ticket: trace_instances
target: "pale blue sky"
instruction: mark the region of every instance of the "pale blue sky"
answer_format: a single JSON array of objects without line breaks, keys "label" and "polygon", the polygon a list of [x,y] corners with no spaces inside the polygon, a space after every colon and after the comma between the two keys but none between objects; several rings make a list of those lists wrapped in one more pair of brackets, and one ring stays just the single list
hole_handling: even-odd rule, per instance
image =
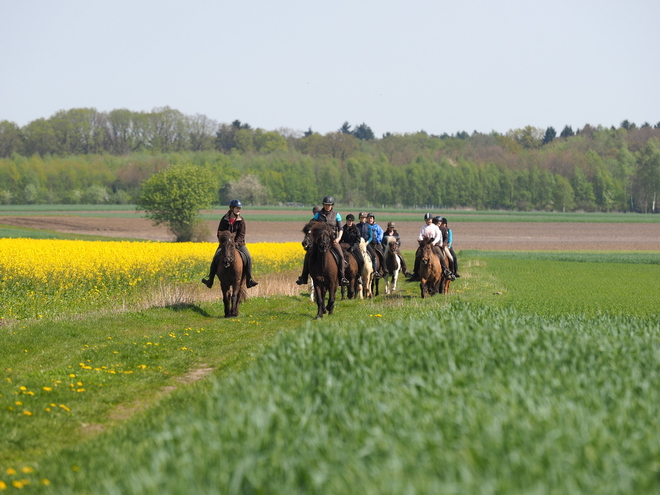
[{"label": "pale blue sky", "polygon": [[465,0],[349,0],[316,1],[312,0],[184,0],[0,0],[0,118],[22,125],[64,109],[92,107],[103,112],[121,108],[142,112],[166,105],[189,115],[201,114],[226,124],[236,119],[267,130],[286,128],[303,131],[309,128],[322,133],[337,130],[345,120],[354,125],[366,122],[379,137],[385,132],[454,133],[458,131],[501,132],[530,125],[543,128],[552,125],[558,132],[566,125],[618,125],[624,118],[639,124],[660,122],[660,56],[660,3],[656,0],[599,1]]}]

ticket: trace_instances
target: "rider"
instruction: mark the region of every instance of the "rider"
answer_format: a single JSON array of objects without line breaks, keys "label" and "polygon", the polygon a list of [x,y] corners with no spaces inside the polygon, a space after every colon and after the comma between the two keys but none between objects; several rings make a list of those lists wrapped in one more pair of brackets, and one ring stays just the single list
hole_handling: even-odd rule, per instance
[{"label": "rider", "polygon": [[[443,256],[441,254],[440,247],[442,247],[442,234],[437,225],[433,223],[433,217],[430,212],[424,215],[425,224],[422,228],[418,237],[418,241],[421,243],[424,239],[429,238],[433,239],[432,243],[434,252],[438,255],[444,274],[448,277],[450,277],[451,273],[448,269]],[[421,261],[421,253],[422,247],[420,243],[415,256],[415,261],[414,272],[411,280],[419,280],[419,265]]]},{"label": "rider", "polygon": [[[237,249],[246,255],[246,264],[244,268],[246,273],[246,284],[247,288],[251,288],[259,284],[252,279],[252,258],[245,244],[246,225],[241,215],[242,203],[237,199],[232,199],[229,204],[229,210],[221,219],[218,227],[217,236],[223,231],[229,231],[234,237],[234,242]],[[219,246],[211,263],[210,270],[208,278],[203,278],[202,281],[208,288],[212,288],[219,263],[219,254],[222,246]]]},{"label": "rider", "polygon": [[342,243],[346,245],[346,249],[354,255],[358,264],[358,273],[361,275],[364,264],[364,259],[360,250],[359,244],[362,237],[360,232],[354,222],[355,218],[353,214],[348,214],[346,217],[346,224],[343,226]]},{"label": "rider", "polygon": [[389,237],[395,238],[396,244],[396,253],[399,258],[401,266],[401,269],[405,276],[408,277],[413,276],[408,270],[404,259],[400,252],[400,236],[398,232],[395,228],[395,223],[390,221],[387,225],[387,229],[383,232],[382,245],[384,250],[386,249]]},{"label": "rider", "polygon": [[367,245],[367,250],[371,258],[373,267],[374,278],[380,278],[380,274],[377,270],[377,260],[375,251],[373,247],[372,241],[373,237],[373,230],[371,226],[367,221],[367,212],[359,212],[359,222],[356,226],[360,232],[361,236],[366,241]]},{"label": "rider", "polygon": [[452,275],[447,277],[451,280],[455,280],[455,276],[453,272],[453,259],[451,253],[448,248],[448,231],[447,227],[443,225],[443,220],[444,220],[442,216],[435,216],[432,221],[440,229],[442,236],[442,244],[440,247],[447,257],[449,261],[449,266],[451,274]]},{"label": "rider", "polygon": [[[307,264],[310,258],[311,252],[306,246],[303,240],[302,244],[306,251],[303,264],[303,271],[300,277],[295,281],[299,285],[303,285],[307,283],[308,279],[308,273]],[[313,216],[309,223],[315,222],[314,216],[320,211],[322,210],[322,207],[318,205],[315,205],[312,210]]]},{"label": "rider", "polygon": [[371,243],[372,243],[374,252],[375,252],[379,259],[382,270],[383,275],[387,274],[387,270],[384,261],[384,253],[382,248],[383,230],[379,225],[375,223],[375,217],[374,213],[367,213],[367,223],[371,226],[373,234]]},{"label": "rider", "polygon": [[[340,281],[341,285],[348,286],[349,282],[345,277],[345,270],[343,254],[342,250],[338,245],[343,233],[341,222],[341,215],[334,211],[334,197],[330,196],[323,197],[323,208],[313,216],[313,220],[326,223],[331,226],[335,233],[336,237],[334,241],[333,249],[338,256],[339,261]],[[308,276],[308,263],[305,263],[303,273],[296,282],[299,285],[305,284]]]},{"label": "rider", "polygon": [[458,263],[457,258],[452,246],[453,242],[453,237],[452,230],[448,228],[447,220],[446,217],[443,217],[441,223],[441,231],[443,226],[447,233],[447,239],[446,246],[450,252],[453,258],[452,269],[453,273],[456,278],[460,278],[460,274],[458,272]]}]

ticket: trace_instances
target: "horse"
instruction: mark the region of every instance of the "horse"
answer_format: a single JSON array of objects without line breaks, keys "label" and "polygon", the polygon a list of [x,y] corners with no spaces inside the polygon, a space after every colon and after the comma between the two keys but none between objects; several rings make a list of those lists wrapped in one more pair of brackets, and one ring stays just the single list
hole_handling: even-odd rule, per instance
[{"label": "horse", "polygon": [[364,260],[364,264],[361,275],[362,277],[363,297],[372,298],[373,296],[372,288],[374,276],[373,265],[372,259],[367,249],[367,243],[365,239],[360,239],[360,250],[362,254]]},{"label": "horse", "polygon": [[[385,293],[388,294],[395,291],[396,289],[398,278],[401,268],[401,263],[398,252],[399,246],[399,242],[393,237],[387,237],[387,245],[385,249],[384,261],[387,272],[384,276],[385,284]],[[391,275],[391,288],[390,285],[389,278]]]},{"label": "horse", "polygon": [[346,291],[348,294],[348,299],[353,299],[361,295],[361,286],[359,282],[360,276],[361,275],[358,271],[358,262],[356,257],[350,250],[348,244],[340,243],[340,246],[343,250],[343,254],[345,262],[345,278],[348,279],[349,283],[348,287],[341,286],[341,299],[344,300]]},{"label": "horse", "polygon": [[[332,314],[334,309],[335,300],[337,287],[339,286],[339,270],[338,263],[332,251],[335,237],[333,230],[328,224],[321,222],[317,222],[311,228],[310,234],[312,242],[309,263],[309,269],[310,275],[314,283],[314,290],[318,311],[315,319],[321,319],[325,313]],[[328,294],[328,301],[326,306],[325,299]]]},{"label": "horse", "polygon": [[422,248],[420,256],[421,260],[419,266],[421,297],[425,298],[427,294],[432,296],[440,291],[440,286],[443,275],[442,266],[432,244],[433,238],[427,238],[419,242]]},{"label": "horse", "polygon": [[[441,294],[449,294],[449,288],[451,281],[443,272],[442,278],[439,287]],[[447,248],[441,248],[442,254],[444,257],[445,263],[448,267],[451,266],[450,259],[451,254]]]},{"label": "horse", "polygon": [[240,303],[247,298],[246,281],[246,275],[244,269],[243,259],[234,242],[233,235],[227,231],[221,231],[218,238],[220,245],[218,249],[220,257],[217,270],[217,275],[220,281],[223,299],[225,318],[234,317],[238,317]]}]

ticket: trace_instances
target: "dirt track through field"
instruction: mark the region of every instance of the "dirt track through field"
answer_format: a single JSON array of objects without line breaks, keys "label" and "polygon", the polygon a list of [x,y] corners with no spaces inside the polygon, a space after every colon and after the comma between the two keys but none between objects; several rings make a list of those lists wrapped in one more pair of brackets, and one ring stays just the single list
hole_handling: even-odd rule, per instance
[{"label": "dirt track through field", "polygon": [[[458,222],[450,225],[453,231],[455,249],[504,250],[618,250],[624,251],[660,250],[660,224],[553,223],[497,222]],[[149,220],[137,216],[133,218],[98,218],[71,216],[9,216],[0,218],[0,224],[46,229],[67,233],[164,241],[172,241],[173,237],[164,226],[155,227]],[[245,214],[248,243],[267,242],[298,242],[302,240],[302,222],[266,222],[250,221],[249,214]],[[402,237],[402,249],[407,250],[416,249],[416,239],[423,223],[398,222],[396,227]],[[207,221],[210,234],[207,240],[214,242],[218,221]],[[383,226],[388,222],[386,218],[378,222]]]}]

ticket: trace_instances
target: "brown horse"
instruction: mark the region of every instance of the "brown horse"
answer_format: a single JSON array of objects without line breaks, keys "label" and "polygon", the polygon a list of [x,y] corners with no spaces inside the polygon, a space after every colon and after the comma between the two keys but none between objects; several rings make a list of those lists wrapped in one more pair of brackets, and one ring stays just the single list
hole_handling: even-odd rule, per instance
[{"label": "brown horse", "polygon": [[220,281],[223,298],[225,318],[234,317],[239,317],[239,304],[247,298],[246,281],[246,275],[243,269],[243,260],[241,255],[235,245],[232,234],[227,231],[224,231],[219,233],[219,240],[220,244],[217,255],[220,256],[217,271],[217,275]]},{"label": "brown horse", "polygon": [[349,282],[348,287],[341,286],[341,299],[344,300],[346,291],[349,299],[355,299],[360,293],[361,288],[359,282],[360,274],[358,271],[358,262],[356,256],[349,250],[349,245],[345,243],[341,243],[340,245],[343,250],[343,254],[345,262],[345,277]]},{"label": "brown horse", "polygon": [[440,286],[443,275],[442,267],[439,259],[432,245],[433,239],[430,237],[420,241],[421,251],[421,260],[419,264],[419,269],[421,297],[425,298],[427,294],[433,296],[440,291]]},{"label": "brown horse", "polygon": [[[324,313],[333,314],[337,287],[339,284],[339,269],[338,264],[332,252],[335,237],[333,230],[328,224],[322,222],[318,222],[311,227],[310,234],[312,241],[309,263],[309,272],[314,284],[315,297],[318,309],[316,319],[322,318]],[[326,306],[325,301],[326,294],[329,298]]]}]

